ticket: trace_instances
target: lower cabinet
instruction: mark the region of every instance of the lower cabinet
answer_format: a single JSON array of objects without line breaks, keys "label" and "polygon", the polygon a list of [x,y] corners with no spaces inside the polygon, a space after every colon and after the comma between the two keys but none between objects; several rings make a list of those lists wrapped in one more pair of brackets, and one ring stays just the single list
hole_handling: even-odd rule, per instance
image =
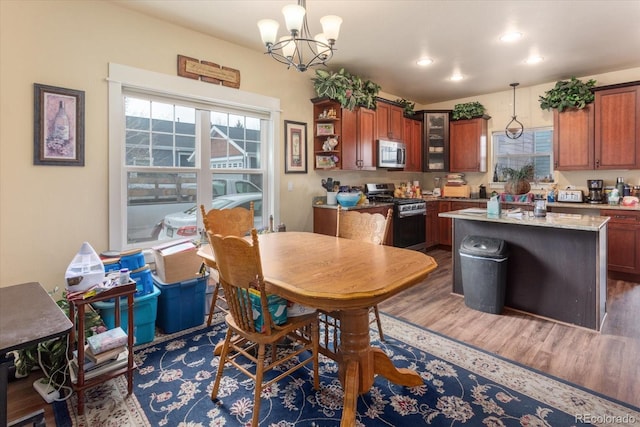
[{"label": "lower cabinet", "polygon": [[425,246],[427,249],[439,245],[439,238],[438,225],[439,219],[438,215],[439,211],[439,202],[426,202],[426,215],[425,219],[426,223],[426,231]]},{"label": "lower cabinet", "polygon": [[[451,246],[452,238],[452,221],[450,218],[446,218],[438,217],[438,244],[440,245]],[[438,213],[451,211],[451,201],[439,201],[438,204]]]},{"label": "lower cabinet", "polygon": [[613,272],[626,273],[632,275],[640,275],[640,212],[633,212],[617,210],[601,210],[601,216],[609,216],[611,219],[608,224],[608,270]]}]

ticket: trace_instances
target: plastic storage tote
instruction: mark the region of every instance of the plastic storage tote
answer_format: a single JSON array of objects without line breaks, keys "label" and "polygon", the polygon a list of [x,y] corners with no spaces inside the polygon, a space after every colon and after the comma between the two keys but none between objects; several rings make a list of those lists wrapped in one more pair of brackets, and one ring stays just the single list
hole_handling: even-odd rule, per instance
[{"label": "plastic storage tote", "polygon": [[205,310],[205,294],[208,277],[208,274],[204,276],[180,282],[172,283],[168,284],[162,281],[157,275],[153,274],[152,277],[154,285],[160,290],[160,295],[158,299],[158,312],[156,323],[165,333],[172,333],[200,325],[204,323]]},{"label": "plastic storage tote", "polygon": [[459,250],[463,291],[465,304],[473,309],[489,313],[498,314],[502,312],[504,305],[508,254],[506,242],[502,240],[488,237],[469,235],[462,240]]},{"label": "plastic storage tote", "polygon": [[[155,334],[155,328],[158,300],[161,291],[155,286],[153,292],[149,294],[134,298],[134,345],[144,344],[153,341]],[[91,304],[99,313],[108,329],[115,328],[115,301],[99,301]],[[121,326],[126,332],[128,329],[128,311],[127,298],[120,298],[121,322]]]}]

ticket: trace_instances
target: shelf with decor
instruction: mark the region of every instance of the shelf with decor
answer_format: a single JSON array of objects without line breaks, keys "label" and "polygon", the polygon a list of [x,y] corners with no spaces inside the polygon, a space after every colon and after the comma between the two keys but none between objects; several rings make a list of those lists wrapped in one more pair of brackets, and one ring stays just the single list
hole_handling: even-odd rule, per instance
[{"label": "shelf with decor", "polygon": [[323,98],[312,99],[314,119],[313,130],[313,139],[314,165],[315,169],[342,169],[341,159],[342,155],[341,143],[342,117],[342,109],[339,102]]}]

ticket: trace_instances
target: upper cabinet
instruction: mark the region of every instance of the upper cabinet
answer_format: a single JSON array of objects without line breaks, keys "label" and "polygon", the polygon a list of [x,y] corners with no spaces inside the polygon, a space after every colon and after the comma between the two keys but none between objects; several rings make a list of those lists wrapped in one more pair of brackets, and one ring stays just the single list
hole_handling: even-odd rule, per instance
[{"label": "upper cabinet", "polygon": [[452,121],[450,124],[450,159],[449,171],[454,172],[487,172],[487,141],[488,123],[489,116],[485,116],[472,119]]},{"label": "upper cabinet", "polygon": [[450,110],[445,110],[441,111],[421,111],[423,122],[423,160],[422,164],[424,172],[445,171],[449,171],[449,132]]},{"label": "upper cabinet", "polygon": [[557,109],[553,109],[554,119],[553,145],[554,155],[554,170],[594,170],[594,113],[595,109],[592,103],[582,109],[569,109],[559,113]]},{"label": "upper cabinet", "polygon": [[404,141],[406,145],[407,152],[406,157],[406,164],[403,171],[422,172],[422,122],[423,121],[405,117],[404,120]]},{"label": "upper cabinet", "polygon": [[376,170],[376,112],[366,108],[358,107],[352,111],[345,109],[342,112],[342,170]]},{"label": "upper cabinet", "polygon": [[376,103],[377,135],[377,139],[383,139],[404,142],[404,110],[401,106],[379,98]]},{"label": "upper cabinet", "polygon": [[640,82],[634,82],[629,84],[612,86],[608,89],[596,90],[595,95],[595,169],[640,169]]}]

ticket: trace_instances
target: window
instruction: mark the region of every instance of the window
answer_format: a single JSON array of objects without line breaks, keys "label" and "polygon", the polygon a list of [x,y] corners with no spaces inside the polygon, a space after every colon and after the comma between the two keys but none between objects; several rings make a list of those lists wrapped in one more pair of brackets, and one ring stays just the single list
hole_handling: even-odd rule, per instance
[{"label": "window", "polygon": [[535,182],[553,182],[553,128],[537,128],[535,129],[526,129],[521,137],[516,140],[509,139],[503,131],[492,133],[493,149],[493,159],[494,169],[493,182],[502,182],[506,181],[506,176],[502,171],[506,168],[519,169],[527,164],[534,164],[534,178]]},{"label": "window", "polygon": [[[190,81],[185,85],[181,79],[110,64],[110,70],[125,73],[110,83],[110,247],[123,249],[154,246],[159,240],[182,238],[197,238],[203,225],[199,206],[229,208],[255,203],[255,228],[263,228],[266,212],[276,212],[273,191],[275,187],[274,166],[263,160],[273,158],[274,117],[278,116],[279,101],[273,99]],[[238,105],[238,96],[255,101],[257,105]],[[145,82],[142,88],[139,78]]]}]

